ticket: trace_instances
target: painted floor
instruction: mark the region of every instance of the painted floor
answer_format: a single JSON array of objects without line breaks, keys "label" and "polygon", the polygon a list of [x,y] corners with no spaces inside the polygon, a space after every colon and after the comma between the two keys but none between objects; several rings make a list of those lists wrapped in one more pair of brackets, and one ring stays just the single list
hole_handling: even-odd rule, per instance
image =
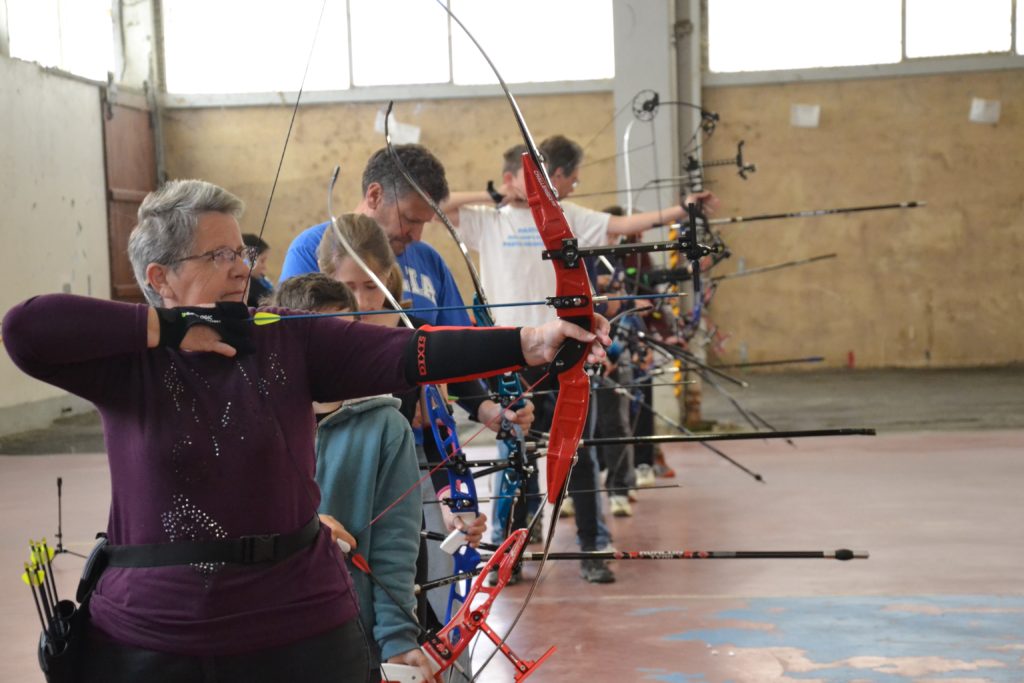
[{"label": "painted floor", "polygon": [[[643,493],[632,518],[612,520],[618,549],[829,550],[844,547],[872,552],[864,561],[763,560],[619,561],[614,564],[618,582],[601,587],[580,581],[574,562],[552,563],[510,643],[523,657],[536,657],[553,643],[559,649],[530,680],[664,681],[670,683],[833,683],[1024,682],[1024,498],[1018,488],[1024,474],[1024,431],[882,435],[874,438],[803,441],[795,450],[781,444],[730,444],[728,453],[765,475],[766,484],[759,486],[709,454],[674,448],[670,456],[682,488]],[[525,587],[508,588],[500,613],[507,619],[525,596]],[[572,548],[572,521],[562,520],[554,546]],[[491,664],[480,680],[510,681],[510,669]]]},{"label": "painted floor", "polygon": [[[530,681],[644,681],[730,683],[939,683],[1024,682],[1024,429],[991,431],[882,432],[881,436],[802,440],[794,448],[779,442],[736,442],[721,446],[728,454],[765,476],[760,485],[722,460],[694,446],[672,446],[666,453],[677,475],[678,488],[642,492],[633,517],[611,519],[614,544],[621,550],[831,550],[842,547],[871,551],[869,560],[845,562],[822,560],[680,560],[615,562],[616,584],[590,585],[578,578],[578,562],[551,562],[509,643],[524,658],[538,657],[551,645],[558,649]],[[19,580],[27,539],[53,535],[56,530],[56,477],[63,477],[64,543],[71,550],[86,552],[95,531],[105,526],[110,484],[103,454],[0,456],[0,568],[0,654],[0,681],[42,681],[35,663],[36,616],[28,590]],[[491,622],[503,633],[527,594],[529,581],[507,589],[498,599]],[[57,559],[56,572],[62,594],[73,590],[82,561],[66,554]],[[477,680],[492,682],[513,680],[508,666],[499,655]],[[560,520],[553,550],[574,549],[572,519]],[[471,448],[474,457],[493,458],[490,446]],[[479,665],[490,649],[481,643],[474,654]],[[843,426],[872,426],[849,416]],[[528,579],[535,576],[535,564],[524,570]]]}]

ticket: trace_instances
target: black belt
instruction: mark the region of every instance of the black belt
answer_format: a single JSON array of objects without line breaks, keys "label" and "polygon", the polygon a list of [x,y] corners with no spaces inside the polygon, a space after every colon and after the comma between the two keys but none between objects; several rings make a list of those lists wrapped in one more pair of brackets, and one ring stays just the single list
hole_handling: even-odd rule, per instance
[{"label": "black belt", "polygon": [[252,535],[238,538],[135,545],[103,546],[109,567],[148,567],[193,564],[198,563],[226,563],[241,564],[276,563],[310,546],[321,530],[319,516],[313,516],[308,523],[298,530],[285,534]]}]

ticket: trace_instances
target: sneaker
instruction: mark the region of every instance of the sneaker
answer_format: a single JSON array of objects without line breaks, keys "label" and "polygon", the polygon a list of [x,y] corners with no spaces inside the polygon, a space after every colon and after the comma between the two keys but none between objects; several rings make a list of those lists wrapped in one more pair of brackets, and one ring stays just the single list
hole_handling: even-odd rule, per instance
[{"label": "sneaker", "polygon": [[608,566],[607,561],[600,559],[586,559],[581,561],[581,577],[588,582],[593,583],[610,583],[615,582],[615,575]]},{"label": "sneaker", "polygon": [[656,485],[656,477],[654,469],[651,465],[646,464],[642,464],[636,467],[636,484],[638,488],[648,488]]},{"label": "sneaker", "polygon": [[655,456],[654,472],[657,477],[666,478],[672,478],[676,476],[675,470],[668,466],[662,451],[657,450]]},{"label": "sneaker", "polygon": [[627,496],[622,496],[614,495],[610,497],[610,508],[613,516],[618,517],[629,517],[633,515],[630,503]]},{"label": "sneaker", "polygon": [[559,518],[575,517],[575,508],[573,499],[567,496],[563,501],[562,505],[559,511]]}]

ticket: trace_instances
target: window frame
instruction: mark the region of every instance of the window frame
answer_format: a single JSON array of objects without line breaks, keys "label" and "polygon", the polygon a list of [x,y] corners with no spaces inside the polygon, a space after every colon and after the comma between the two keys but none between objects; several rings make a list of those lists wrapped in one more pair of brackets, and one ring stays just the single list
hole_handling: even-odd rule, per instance
[{"label": "window frame", "polygon": [[[302,90],[302,103],[307,104],[363,103],[393,100],[397,101],[459,99],[501,96],[502,92],[496,78],[493,84],[454,84],[451,33],[459,28],[449,21],[448,26],[449,81],[445,83],[363,86],[353,84],[353,64],[351,39],[348,43],[349,57],[349,88],[339,90]],[[161,77],[159,96],[162,108],[179,109],[210,107],[233,107],[289,105],[295,101],[298,90],[237,93],[171,93],[166,90],[166,84]],[[516,95],[548,95],[611,92],[615,78],[562,81],[513,82],[508,85]],[[161,21],[156,42],[161,70],[166,59]],[[350,20],[347,28],[351,35],[352,28]]]},{"label": "window frame", "polygon": [[[354,86],[346,90],[320,91],[302,91],[302,103],[309,104],[355,103],[441,99],[456,99],[504,96],[496,80],[493,85],[426,84],[407,86]],[[161,92],[162,105],[167,108],[215,107],[236,107],[292,104],[298,92],[294,91],[282,92],[265,92],[225,94],[182,94]],[[569,94],[599,92],[611,92],[613,85],[613,79],[602,80],[535,82],[508,85],[516,96]]]},{"label": "window frame", "polygon": [[6,2],[0,2],[0,57],[10,58],[7,9]]},{"label": "window frame", "polygon": [[[906,53],[906,0],[901,0],[901,59],[898,63],[832,67],[825,67],[739,72],[713,72],[708,69],[710,45],[705,41],[702,57],[702,84],[707,87],[757,85],[811,81],[829,81],[874,78],[931,75],[948,73],[1002,70],[1024,68],[1024,55],[1017,53],[1019,37],[1017,27],[1018,0],[1011,0],[1011,43],[1008,51],[1001,52],[925,57],[908,57]],[[706,37],[708,17],[707,6],[709,0],[703,0],[702,29]]]}]

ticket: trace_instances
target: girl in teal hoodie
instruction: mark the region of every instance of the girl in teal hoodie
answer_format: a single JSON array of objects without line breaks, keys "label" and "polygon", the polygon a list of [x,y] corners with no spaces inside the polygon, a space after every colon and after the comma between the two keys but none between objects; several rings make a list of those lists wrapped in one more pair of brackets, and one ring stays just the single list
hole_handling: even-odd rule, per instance
[{"label": "girl in teal hoodie", "polygon": [[[356,550],[365,557],[377,581],[388,589],[381,588],[349,561],[349,567],[359,604],[360,618],[376,662],[371,663],[372,669],[387,661],[420,666],[428,677],[430,672],[417,640],[420,628],[408,616],[416,611],[414,588],[422,515],[422,498],[417,482],[420,476],[411,427],[407,419],[398,411],[401,401],[390,394],[330,404],[313,404],[318,422],[316,441],[316,478],[321,490],[320,512],[334,516],[347,530],[355,534]],[[346,285],[318,272],[287,280],[275,294],[274,306],[321,312],[339,312],[356,308],[355,299]],[[412,488],[412,491],[370,527],[370,522]]]}]

